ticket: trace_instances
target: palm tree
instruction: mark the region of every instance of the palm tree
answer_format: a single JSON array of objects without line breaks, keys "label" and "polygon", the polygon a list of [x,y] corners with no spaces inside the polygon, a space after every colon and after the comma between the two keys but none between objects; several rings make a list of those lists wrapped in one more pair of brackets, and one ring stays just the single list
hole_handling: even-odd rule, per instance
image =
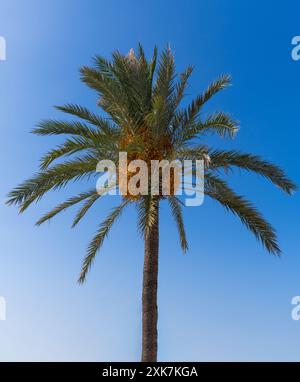
[{"label": "palm tree", "polygon": [[[42,156],[39,172],[10,192],[8,204],[18,205],[21,212],[25,211],[33,202],[38,201],[49,191],[63,188],[72,181],[79,181],[94,175],[97,163],[101,159],[110,159],[116,162],[120,151],[127,151],[129,160],[142,159],[149,163],[153,159],[204,160],[205,164],[204,193],[239,217],[241,221],[256,237],[271,254],[280,255],[280,250],[274,229],[251,203],[242,196],[236,194],[222,178],[231,169],[235,167],[256,173],[267,179],[290,195],[296,188],[281,169],[257,156],[236,151],[216,150],[204,145],[205,136],[209,133],[214,133],[224,138],[233,138],[238,130],[238,123],[224,112],[218,112],[203,118],[203,106],[218,92],[230,85],[230,76],[224,75],[212,82],[204,92],[193,100],[187,108],[180,106],[193,68],[189,67],[179,75],[175,74],[174,56],[168,47],[162,52],[157,64],[157,48],[150,61],[146,58],[141,44],[136,55],[132,49],[127,56],[114,51],[111,61],[99,56],[95,56],[93,67],[81,67],[81,80],[96,92],[98,97],[98,105],[105,113],[105,117],[98,115],[81,106],[69,104],[55,108],[78,118],[74,121],[56,120],[44,120],[32,131],[39,135],[66,135],[64,143]],[[167,200],[178,229],[181,247],[184,252],[188,249],[182,211],[183,201],[173,192],[168,195],[121,195],[121,202],[99,226],[88,247],[78,282],[83,283],[99,249],[114,223],[128,205],[135,204],[138,214],[138,227],[143,237],[145,249],[144,256],[142,306],[142,361],[157,361],[157,293],[159,234],[159,207],[162,200]],[[73,205],[83,202],[73,222],[73,227],[82,219],[87,212],[107,191],[104,186],[102,193],[93,188],[69,199],[55,207],[38,221],[37,225],[42,224]],[[57,159],[63,159],[57,163],[53,164]]]}]

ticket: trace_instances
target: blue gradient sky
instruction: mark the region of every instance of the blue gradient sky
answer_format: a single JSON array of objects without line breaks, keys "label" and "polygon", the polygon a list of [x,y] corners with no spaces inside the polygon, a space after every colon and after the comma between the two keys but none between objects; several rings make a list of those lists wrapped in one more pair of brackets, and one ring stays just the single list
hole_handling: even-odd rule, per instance
[{"label": "blue gradient sky", "polygon": [[[291,37],[300,34],[299,15],[300,1],[185,0],[76,1],[0,0],[0,34],[7,40],[7,62],[0,62],[1,179],[0,294],[7,300],[7,321],[0,321],[0,361],[59,361],[138,360],[140,351],[141,286],[143,245],[136,232],[136,215],[134,210],[128,210],[117,223],[98,257],[85,285],[79,286],[76,281],[86,246],[91,235],[113,202],[109,198],[95,207],[74,231],[69,228],[75,210],[68,211],[49,224],[36,228],[34,223],[40,215],[68,196],[76,193],[80,186],[71,187],[59,194],[51,194],[19,217],[16,209],[3,206],[8,191],[37,170],[40,156],[61,139],[36,137],[28,133],[41,118],[61,117],[51,106],[71,102],[95,108],[95,94],[80,83],[78,69],[97,53],[107,56],[115,48],[125,53],[140,40],[149,54],[156,43],[161,49],[170,41],[180,71],[190,64],[195,66],[189,94],[194,95],[221,73],[228,72],[233,76],[233,86],[215,98],[206,110],[224,109],[241,121],[241,131],[233,142],[210,139],[217,147],[235,148],[256,153],[283,166],[295,182],[300,183],[298,150],[300,137],[299,118],[300,63],[291,60]],[[300,321],[291,320],[291,297],[300,294],[299,217],[299,193],[290,198],[257,176],[236,172],[231,181],[237,190],[252,199],[277,229],[283,253],[281,260],[268,255],[236,218],[227,214],[221,207],[206,199],[202,207],[186,208],[186,225],[190,247],[189,253],[183,257],[166,205],[162,210],[159,287],[159,360],[258,360],[299,360]]]}]

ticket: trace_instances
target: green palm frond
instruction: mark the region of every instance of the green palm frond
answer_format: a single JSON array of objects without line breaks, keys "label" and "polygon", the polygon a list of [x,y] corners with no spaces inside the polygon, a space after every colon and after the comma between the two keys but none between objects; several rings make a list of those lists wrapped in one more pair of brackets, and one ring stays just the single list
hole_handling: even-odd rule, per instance
[{"label": "green palm frond", "polygon": [[167,131],[169,123],[170,117],[170,111],[165,101],[162,96],[155,96],[152,101],[152,108],[150,112],[145,116],[145,120],[147,124],[148,128],[151,132],[151,136],[156,140],[159,141],[163,132]]},{"label": "green palm frond", "polygon": [[188,128],[183,128],[182,135],[182,141],[188,141],[196,137],[202,138],[203,134],[208,133],[216,133],[222,137],[234,138],[238,130],[239,126],[239,122],[234,120],[228,115],[222,112],[217,112],[212,115],[208,116],[203,122],[199,122],[194,124]]},{"label": "green palm frond", "polygon": [[84,151],[85,154],[94,155],[99,157],[98,160],[103,159],[109,159],[112,155],[117,153],[117,146],[115,140],[103,134],[98,134],[97,137],[93,137],[93,139],[89,139],[84,137],[74,137],[71,139],[66,139],[65,142],[54,149],[46,153],[41,159],[40,164],[40,168],[44,170],[44,169],[48,168],[51,163],[57,159],[63,157],[70,156],[78,152]]},{"label": "green palm frond", "polygon": [[108,78],[112,80],[116,79],[115,78],[113,71],[113,64],[109,61],[103,57],[99,55],[96,55],[93,59],[94,65],[101,75]]},{"label": "green palm frond", "polygon": [[70,161],[64,162],[46,170],[38,173],[33,177],[24,182],[11,191],[8,196],[9,198],[7,202],[8,205],[20,205],[20,212],[22,212],[26,209],[36,200],[40,200],[45,193],[52,189],[58,189],[65,186],[71,180],[75,181],[81,179],[94,173],[96,174],[96,166],[98,162],[98,159],[88,154],[87,156]]},{"label": "green palm frond", "polygon": [[180,241],[181,247],[184,253],[188,250],[188,246],[184,224],[182,210],[180,202],[176,196],[172,196],[168,198],[168,200],[171,210],[173,216],[177,225]]},{"label": "green palm frond", "polygon": [[189,147],[191,146],[185,147],[181,147],[176,151],[176,155],[179,159],[184,160],[199,160],[204,159],[204,156],[207,156],[210,151],[210,148],[205,145],[201,144],[194,147]]},{"label": "green palm frond", "polygon": [[98,195],[95,189],[93,189],[86,192],[81,193],[78,195],[74,197],[72,197],[68,199],[64,202],[55,207],[55,208],[46,214],[36,222],[36,225],[40,225],[49,220],[61,212],[74,205],[82,201],[95,195],[95,194]]},{"label": "green palm frond", "polygon": [[90,268],[95,258],[97,252],[103,244],[105,238],[108,234],[112,226],[117,219],[121,214],[123,210],[130,202],[129,200],[125,200],[118,206],[112,210],[108,217],[104,220],[95,234],[88,247],[86,256],[83,263],[82,268],[78,282],[83,283]]},{"label": "green palm frond", "polygon": [[174,79],[175,81],[175,69],[174,58],[170,48],[166,48],[166,49],[162,51],[158,66],[156,83],[153,90],[153,96],[155,97],[160,96],[167,102],[172,95],[175,88]]},{"label": "green palm frond", "polygon": [[93,196],[92,194],[80,209],[76,215],[76,216],[73,222],[72,227],[73,228],[77,225],[87,212],[92,206],[100,196],[99,194],[95,192]]},{"label": "green palm frond", "polygon": [[96,191],[91,195],[89,196],[87,201],[84,204],[79,210],[76,215],[73,222],[72,227],[73,228],[78,224],[95,202],[107,192],[113,188],[117,186],[114,182],[113,184],[107,185]]},{"label": "green palm frond", "polygon": [[150,63],[149,64],[149,83],[151,87],[149,97],[150,95],[150,100],[152,95],[153,80],[155,72],[157,61],[157,48],[155,45],[152,58]]},{"label": "green palm frond", "polygon": [[88,138],[92,138],[96,133],[96,131],[92,129],[86,124],[76,121],[60,121],[48,119],[40,122],[37,127],[32,130],[32,133],[43,136],[48,135],[54,135],[69,134],[77,136],[80,136]]},{"label": "green palm frond", "polygon": [[80,68],[81,76],[81,80],[88,86],[99,93],[99,95],[112,96],[110,97],[116,98],[116,94],[115,93],[110,91],[110,84],[114,84],[115,83],[114,79],[109,78],[101,73],[98,69],[92,67],[84,66]]},{"label": "green palm frond", "polygon": [[138,228],[141,235],[145,237],[145,236],[149,231],[149,230],[157,221],[158,217],[157,213],[158,213],[157,207],[159,202],[157,198],[157,197],[150,195],[145,195],[137,202],[138,220]]},{"label": "green palm frond", "polygon": [[80,151],[84,150],[93,149],[97,148],[94,143],[87,139],[82,137],[75,137],[71,139],[66,139],[66,141],[61,145],[45,154],[40,161],[40,168],[44,170],[44,169],[48,168],[51,163],[55,160],[61,157],[65,156],[69,156]]},{"label": "green palm frond", "polygon": [[[219,92],[224,89],[231,85],[231,76],[227,74],[224,74],[212,82],[198,99],[199,100],[196,104],[201,107],[203,105]],[[200,100],[201,98],[202,102]]]},{"label": "green palm frond", "polygon": [[214,132],[218,134],[222,137],[226,137],[233,138],[237,132],[239,128],[239,122],[233,119],[225,113],[221,112],[217,112],[207,117],[204,121],[200,123],[195,127],[196,133]]},{"label": "green palm frond", "polygon": [[135,106],[129,104],[127,96],[124,92],[119,83],[119,82],[103,76],[97,69],[88,67],[81,67],[81,80],[87,85],[93,89],[97,91],[100,97],[99,104],[105,112],[107,112],[111,116],[115,123],[120,124],[125,122],[130,123],[135,114],[134,114],[133,110],[137,110]]},{"label": "green palm frond", "polygon": [[255,236],[264,246],[268,252],[279,256],[281,252],[277,241],[275,229],[269,224],[252,204],[243,197],[238,195],[231,190],[223,180],[211,174],[207,174],[205,180],[205,194],[217,201],[228,210],[239,217],[242,222]]},{"label": "green palm frond", "polygon": [[109,135],[113,134],[117,131],[117,127],[115,126],[109,121],[93,113],[86,108],[78,105],[72,104],[66,104],[68,105],[60,106],[55,106],[55,108],[66,113],[71,115],[76,116],[90,123],[100,129],[106,134]]},{"label": "green palm frond", "polygon": [[250,171],[257,173],[262,176],[270,180],[270,181],[289,194],[296,190],[296,185],[290,180],[287,177],[282,169],[272,163],[266,161],[259,157],[259,156],[232,150],[233,151],[215,150],[208,153],[211,161],[210,165],[210,169],[228,168],[234,166]]},{"label": "green palm frond", "polygon": [[229,75],[225,74],[216,80],[212,82],[204,92],[193,100],[191,104],[187,109],[185,123],[186,126],[192,126],[198,117],[200,111],[206,102],[210,100],[213,96],[230,85],[231,79]]},{"label": "green palm frond", "polygon": [[[209,132],[223,137],[233,138],[238,129],[238,123],[228,114],[222,111],[206,116],[203,112],[204,105],[216,94],[230,85],[230,75],[223,75],[211,83],[202,94],[196,97],[185,108],[182,102],[192,70],[191,66],[177,76],[173,54],[170,48],[164,49],[158,60],[156,46],[151,60],[147,60],[143,47],[139,45],[135,53],[132,48],[126,56],[115,50],[112,55],[112,59],[108,60],[100,56],[95,56],[91,66],[83,66],[80,71],[82,82],[97,92],[97,104],[104,113],[104,117],[82,106],[70,103],[55,108],[77,119],[73,121],[50,119],[40,122],[32,132],[38,135],[45,136],[65,135],[62,142],[48,152],[41,158],[40,171],[32,177],[13,189],[9,194],[7,204],[18,206],[21,213],[33,203],[40,200],[48,191],[61,189],[70,183],[96,175],[96,167],[100,159],[110,159],[117,163],[120,150],[128,152],[128,156],[149,160],[155,157],[172,160],[192,160],[191,169],[198,160],[205,160],[205,193],[240,218],[242,222],[262,242],[269,252],[279,254],[280,250],[277,241],[275,231],[251,203],[233,191],[218,175],[224,169],[238,168],[254,172],[264,177],[290,195],[297,187],[279,167],[262,159],[258,156],[235,151],[215,150],[206,146],[204,140]],[[136,205],[138,213],[138,228],[142,235],[146,236],[152,226],[158,223],[160,198],[151,194],[135,199],[125,199],[107,218],[99,227],[88,248],[79,281],[83,282],[99,248],[114,222],[130,200]],[[73,227],[85,216],[87,212],[104,193],[91,190],[68,199],[43,216],[36,224],[39,225],[75,204],[83,202],[73,221]],[[179,232],[181,246],[184,251],[188,249],[180,199],[175,196],[169,196],[168,201]]]},{"label": "green palm frond", "polygon": [[115,81],[102,75],[97,69],[85,66],[80,69],[81,73],[81,80],[88,86],[94,90],[96,90],[100,98],[99,105],[112,116],[118,118],[122,117],[123,119],[126,115],[125,105],[126,107],[126,101],[118,83]]},{"label": "green palm frond", "polygon": [[148,93],[149,80],[149,76],[147,72],[147,67],[141,64],[135,56],[132,50],[133,57],[131,58],[124,56],[118,52],[113,52],[114,72],[118,80],[118,84],[120,88],[120,92],[124,95],[125,103],[128,114],[132,116],[132,117],[138,114],[141,116],[143,111],[145,102],[145,98]]},{"label": "green palm frond", "polygon": [[184,72],[180,74],[179,78],[180,78],[178,83],[176,85],[173,97],[173,102],[172,100],[173,106],[173,112],[175,111],[181,102],[184,96],[184,93],[187,86],[187,82],[193,71],[193,67],[191,66],[189,66]]}]

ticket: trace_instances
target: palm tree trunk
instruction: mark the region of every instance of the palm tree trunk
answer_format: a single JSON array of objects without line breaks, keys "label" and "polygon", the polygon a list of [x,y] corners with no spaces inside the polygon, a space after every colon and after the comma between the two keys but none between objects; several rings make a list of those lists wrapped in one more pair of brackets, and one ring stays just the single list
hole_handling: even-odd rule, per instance
[{"label": "palm tree trunk", "polygon": [[145,235],[145,249],[144,258],[143,281],[142,304],[142,353],[141,362],[157,362],[157,321],[158,317],[157,302],[157,290],[158,268],[159,233],[159,203],[157,200],[156,209],[157,218],[156,221]]}]

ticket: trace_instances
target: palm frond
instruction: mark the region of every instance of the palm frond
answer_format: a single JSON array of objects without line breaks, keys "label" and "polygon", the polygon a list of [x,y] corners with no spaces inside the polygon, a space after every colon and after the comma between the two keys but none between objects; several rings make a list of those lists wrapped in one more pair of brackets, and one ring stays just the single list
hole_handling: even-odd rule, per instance
[{"label": "palm frond", "polygon": [[113,64],[109,61],[103,57],[99,55],[96,55],[93,59],[94,65],[101,75],[108,78],[112,80],[115,80],[115,77],[113,71]]},{"label": "palm frond", "polygon": [[130,202],[129,200],[124,200],[120,205],[113,209],[109,215],[101,224],[90,243],[87,249],[87,253],[85,258],[83,262],[82,268],[78,282],[83,283],[90,268],[95,258],[97,252],[101,247],[112,226],[117,219],[121,214],[123,210]]},{"label": "palm frond", "polygon": [[296,185],[288,178],[283,170],[274,164],[264,160],[258,156],[246,153],[242,153],[238,151],[234,151],[214,150],[209,153],[210,161],[210,169],[228,168],[234,166],[250,171],[252,171],[270,180],[270,181],[289,194],[292,194],[296,189]]},{"label": "palm frond", "polygon": [[95,193],[91,195],[81,208],[79,210],[75,217],[74,222],[73,220],[72,228],[74,228],[80,221],[85,215],[87,212],[92,206],[102,195],[106,190],[107,192],[107,188],[105,188],[102,193],[96,192],[95,190]]},{"label": "palm frond", "polygon": [[119,85],[118,81],[108,78],[100,73],[97,69],[85,66],[80,69],[81,73],[81,80],[88,86],[93,89],[97,91],[100,98],[99,103],[103,110],[110,114],[113,119],[118,125],[120,121],[127,120],[129,123],[130,117],[127,108],[127,100],[122,90]]},{"label": "palm frond", "polygon": [[159,96],[163,97],[163,99],[167,102],[171,96],[174,90],[175,69],[173,53],[172,55],[170,48],[166,48],[161,54],[158,66],[156,83],[153,90],[153,97]]},{"label": "palm frond", "polygon": [[138,228],[141,235],[145,237],[149,230],[156,222],[158,218],[158,204],[159,202],[156,196],[150,194],[144,196],[137,202],[138,220]]},{"label": "palm frond", "polygon": [[90,196],[88,199],[80,209],[76,215],[76,216],[73,222],[72,227],[73,228],[77,225],[87,212],[100,196],[98,193],[94,193],[96,194]]},{"label": "palm frond", "polygon": [[117,140],[111,137],[104,134],[99,133],[90,139],[85,137],[74,137],[70,139],[66,139],[64,143],[58,146],[54,149],[48,152],[41,158],[40,163],[40,169],[47,169],[52,162],[59,158],[73,155],[73,154],[84,151],[85,154],[93,155],[98,156],[98,160],[102,159],[106,159],[110,158],[118,153],[117,146]]},{"label": "palm frond", "polygon": [[120,92],[123,96],[125,100],[125,105],[127,113],[132,117],[138,115],[142,116],[145,104],[145,98],[148,94],[149,78],[147,71],[147,67],[137,60],[135,56],[131,58],[123,55],[118,52],[113,52],[113,63],[114,61],[113,69],[120,88]]},{"label": "palm frond", "polygon": [[144,118],[147,124],[148,128],[151,132],[151,137],[158,142],[161,138],[162,134],[166,132],[168,129],[170,117],[170,111],[167,105],[162,96],[157,96],[152,98],[152,107],[150,112]]},{"label": "palm frond", "polygon": [[230,85],[231,79],[229,75],[223,75],[217,79],[218,80],[213,81],[203,93],[195,98],[190,105],[187,110],[185,122],[186,126],[191,126],[196,120],[199,115],[201,109],[207,101],[208,101],[216,94]]},{"label": "palm frond", "polygon": [[111,135],[111,134],[116,132],[117,129],[116,126],[112,125],[111,122],[93,113],[86,108],[79,105],[71,104],[66,104],[68,105],[59,106],[55,106],[55,108],[66,113],[76,116],[84,120],[85,120],[98,128],[99,128],[106,134]]},{"label": "palm frond", "polygon": [[74,137],[74,138],[66,140],[63,144],[52,150],[48,152],[41,158],[40,163],[40,168],[43,170],[49,167],[52,162],[57,159],[64,156],[69,156],[73,154],[83,150],[94,149],[97,147],[93,142],[83,137]]},{"label": "palm frond", "polygon": [[173,98],[173,110],[175,111],[177,107],[178,107],[184,96],[184,94],[187,84],[187,82],[191,74],[192,74],[193,68],[192,66],[189,66],[184,72],[179,75],[180,79],[178,83],[176,85]]},{"label": "palm frond", "polygon": [[205,159],[203,158],[209,154],[210,148],[205,145],[201,144],[194,147],[189,146],[185,147],[181,147],[177,149],[176,153],[176,157],[179,159],[184,160],[198,160]]},{"label": "palm frond", "polygon": [[95,173],[96,175],[96,166],[99,160],[93,156],[85,156],[71,161],[67,161],[46,170],[38,173],[33,177],[24,182],[11,191],[8,196],[9,198],[7,202],[8,205],[18,205],[20,208],[20,212],[22,212],[30,206],[35,200],[39,200],[45,193],[52,189],[58,189],[67,185],[68,182],[78,180]]},{"label": "palm frond", "polygon": [[194,134],[202,134],[208,132],[216,133],[222,137],[226,137],[233,138],[237,132],[239,128],[239,122],[231,118],[230,116],[223,112],[216,112],[206,118],[203,122],[199,122],[194,129]]},{"label": "palm frond", "polygon": [[[238,122],[222,111],[206,116],[203,112],[204,105],[216,94],[230,85],[230,75],[223,75],[213,82],[185,108],[182,102],[193,67],[189,67],[182,73],[177,76],[173,54],[170,48],[165,49],[158,60],[156,46],[151,60],[147,60],[143,47],[139,43],[136,54],[132,48],[127,56],[117,51],[112,53],[112,58],[108,60],[100,56],[95,56],[91,66],[83,66],[80,71],[82,82],[97,93],[97,104],[108,117],[103,117],[85,107],[70,103],[55,108],[76,118],[74,121],[50,119],[42,121],[33,129],[33,133],[43,136],[67,135],[61,143],[45,154],[41,159],[41,168],[39,172],[9,192],[7,204],[18,206],[21,213],[34,202],[38,202],[48,191],[58,190],[68,184],[97,174],[96,167],[100,159],[109,159],[117,161],[120,150],[127,151],[129,158],[145,159],[147,163],[154,157],[172,160],[189,160],[191,171],[198,160],[205,160],[205,193],[241,219],[242,222],[263,244],[270,253],[280,254],[275,232],[272,227],[252,204],[242,196],[236,194],[217,174],[224,169],[238,168],[254,172],[264,177],[289,194],[296,190],[296,186],[279,167],[262,159],[255,155],[241,153],[237,151],[214,150],[206,146],[203,141],[207,133],[215,133],[219,136],[233,138],[238,128]],[[99,227],[88,247],[78,282],[83,282],[99,248],[114,222],[131,199],[126,199],[115,209]],[[158,219],[160,198],[149,194],[133,200],[138,210],[138,229],[145,238]],[[77,224],[101,195],[94,189],[68,199],[40,218],[36,225],[40,225],[75,204],[82,202],[73,222],[73,227]],[[171,195],[168,200],[179,234],[181,246],[184,252],[188,249],[180,199]]]},{"label": "palm frond", "polygon": [[172,214],[175,220],[178,230],[180,241],[181,247],[184,253],[188,250],[188,246],[184,224],[182,210],[181,205],[177,197],[175,196],[170,196],[168,199]]},{"label": "palm frond", "polygon": [[96,194],[97,196],[97,193],[95,189],[93,189],[86,192],[81,193],[78,195],[70,198],[65,201],[57,206],[52,210],[39,219],[36,223],[38,226],[49,220],[61,212],[74,205],[82,201],[95,195]]},{"label": "palm frond", "polygon": [[243,197],[238,195],[231,190],[225,182],[216,176],[207,173],[205,180],[205,194],[206,194],[217,201],[228,210],[239,217],[242,223],[248,228],[270,253],[277,255],[281,253],[277,240],[276,233],[273,227],[267,222],[256,208],[248,201]]},{"label": "palm frond", "polygon": [[96,68],[86,66],[82,66],[80,69],[81,77],[82,82],[83,82],[88,86],[94,90],[95,90],[101,95],[105,94],[106,96],[110,95],[112,97],[117,95],[110,91],[110,84],[114,84],[115,82],[114,80],[105,76]]},{"label": "palm frond", "polygon": [[152,94],[153,80],[156,67],[157,61],[157,48],[155,45],[154,49],[152,59],[149,65],[149,81],[151,88],[151,93],[149,95],[151,99]]},{"label": "palm frond", "polygon": [[93,137],[96,133],[96,131],[92,129],[86,124],[76,121],[61,121],[48,119],[40,122],[37,127],[32,130],[32,133],[43,136],[48,135],[54,135],[69,134],[77,136],[78,135],[84,137],[89,138]]}]

